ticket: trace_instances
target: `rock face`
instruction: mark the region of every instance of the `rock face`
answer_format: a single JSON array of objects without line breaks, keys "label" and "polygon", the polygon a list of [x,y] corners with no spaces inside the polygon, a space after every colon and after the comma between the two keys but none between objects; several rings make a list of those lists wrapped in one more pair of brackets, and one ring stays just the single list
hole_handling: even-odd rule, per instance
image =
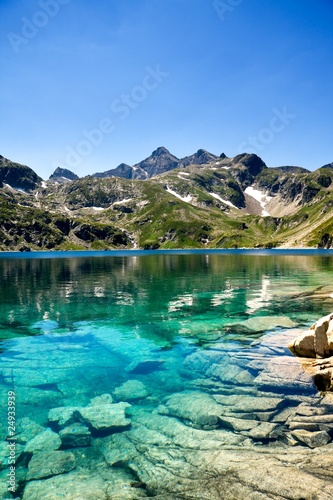
[{"label": "rock face", "polygon": [[333,312],[317,321],[314,325],[311,326],[309,330],[305,332],[291,342],[288,346],[292,353],[297,356],[312,358],[325,358],[333,355]]}]

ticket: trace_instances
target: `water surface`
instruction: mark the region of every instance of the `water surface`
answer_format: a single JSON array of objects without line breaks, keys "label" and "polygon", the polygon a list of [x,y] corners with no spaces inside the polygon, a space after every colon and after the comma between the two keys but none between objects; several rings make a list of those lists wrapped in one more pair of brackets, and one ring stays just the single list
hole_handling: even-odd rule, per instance
[{"label": "water surface", "polygon": [[[109,483],[127,489],[113,498],[138,498],[157,495],[158,483],[154,490],[145,485],[143,465],[138,466],[145,453],[139,445],[131,455],[113,463],[108,454],[125,446],[121,439],[146,441],[147,426],[142,419],[148,418],[162,428],[172,421],[201,432],[220,432],[219,436],[230,435],[230,445],[244,446],[242,434],[231,428],[226,430],[221,423],[208,424],[199,418],[205,407],[205,395],[216,398],[219,407],[227,404],[223,397],[248,395],[262,397],[264,391],[270,398],[285,398],[287,407],[293,407],[307,397],[317,397],[317,391],[311,381],[277,383],[265,375],[265,356],[271,360],[290,358],[294,362],[286,346],[287,340],[300,328],[306,328],[321,316],[331,312],[332,300],[318,298],[319,290],[333,282],[333,257],[328,253],[290,255],[286,252],[201,252],[151,252],[89,255],[43,254],[42,259],[35,255],[1,256],[0,261],[0,327],[1,349],[0,388],[4,402],[9,391],[16,391],[17,422],[26,417],[45,428],[59,429],[48,421],[49,409],[70,406],[86,407],[92,398],[105,394],[113,395],[114,403],[127,402],[131,405],[126,412],[132,426],[117,432],[92,433],[92,446],[84,448],[74,447],[74,452],[90,450],[75,457],[82,470],[91,471],[96,467],[111,466],[114,476],[106,478]],[[30,458],[22,454],[18,465],[22,470],[19,494],[30,499],[24,476]],[[176,408],[179,394],[179,405],[184,407],[198,395],[197,407],[188,409],[188,415]],[[260,445],[268,445],[280,437],[257,438]],[[76,471],[63,474],[75,482]],[[2,425],[2,440],[6,439],[6,426]],[[173,438],[169,436],[169,446],[174,447]]]}]

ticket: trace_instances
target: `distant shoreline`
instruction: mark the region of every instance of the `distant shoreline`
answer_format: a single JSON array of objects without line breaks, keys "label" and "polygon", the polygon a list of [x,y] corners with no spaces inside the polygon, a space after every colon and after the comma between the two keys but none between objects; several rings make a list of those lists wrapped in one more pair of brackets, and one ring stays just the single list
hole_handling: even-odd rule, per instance
[{"label": "distant shoreline", "polygon": [[306,256],[333,256],[333,249],[296,248],[290,248],[260,249],[248,248],[228,249],[222,248],[214,249],[210,248],[204,249],[197,249],[185,248],[183,249],[167,249],[145,250],[141,249],[103,250],[64,250],[50,251],[40,250],[27,252],[13,251],[0,251],[0,259],[9,258],[25,258],[23,259],[48,258],[93,257],[119,257],[157,255],[253,255],[264,256],[283,255]]}]

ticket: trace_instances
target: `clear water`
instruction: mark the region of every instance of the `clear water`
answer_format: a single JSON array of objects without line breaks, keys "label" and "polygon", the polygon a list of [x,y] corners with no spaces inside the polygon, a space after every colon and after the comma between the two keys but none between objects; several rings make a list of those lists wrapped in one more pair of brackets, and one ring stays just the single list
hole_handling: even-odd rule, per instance
[{"label": "clear water", "polygon": [[[223,394],[254,394],[258,387],[254,382],[257,373],[253,368],[248,379],[208,375],[207,368],[189,364],[196,354],[218,353],[218,363],[226,369],[244,369],[244,357],[249,358],[278,334],[298,328],[305,328],[321,316],[329,313],[332,303],[319,298],[312,292],[333,283],[333,255],[293,255],[264,252],[252,255],[240,252],[202,253],[191,252],[183,254],[133,254],[92,256],[88,255],[73,256],[45,254],[42,259],[26,255],[15,258],[5,255],[0,260],[0,327],[1,349],[0,384],[2,403],[6,400],[8,391],[16,391],[16,420],[26,417],[48,428],[48,411],[57,407],[89,404],[91,398],[104,394],[115,394],[116,389],[129,380],[141,381],[146,387],[146,397],[129,399],[132,406],[129,412],[133,425],[140,415],[153,415],[167,396],[187,390]],[[304,395],[304,388],[287,383],[282,394]],[[275,352],[276,356],[290,356],[286,345],[281,345]],[[259,390],[281,393],[281,388],[267,386]],[[310,395],[316,395],[316,388],[310,384],[305,392]],[[101,460],[101,455],[88,457],[90,465]],[[103,437],[95,436],[94,447],[102,446]],[[258,330],[247,322],[250,318],[258,321]],[[7,426],[3,423],[1,439],[6,439]],[[4,402],[1,421],[6,422],[6,407]],[[204,363],[214,363],[207,356]],[[280,326],[275,317],[282,318]],[[25,483],[21,481],[21,495]]]}]

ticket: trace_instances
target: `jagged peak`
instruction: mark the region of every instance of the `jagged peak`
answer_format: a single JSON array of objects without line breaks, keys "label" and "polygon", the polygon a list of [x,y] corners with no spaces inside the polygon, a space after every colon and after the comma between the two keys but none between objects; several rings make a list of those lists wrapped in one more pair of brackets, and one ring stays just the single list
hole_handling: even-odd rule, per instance
[{"label": "jagged peak", "polygon": [[153,151],[151,156],[155,156],[154,157],[158,156],[165,155],[165,154],[173,156],[168,149],[162,146],[160,147],[159,147],[154,151]]}]

